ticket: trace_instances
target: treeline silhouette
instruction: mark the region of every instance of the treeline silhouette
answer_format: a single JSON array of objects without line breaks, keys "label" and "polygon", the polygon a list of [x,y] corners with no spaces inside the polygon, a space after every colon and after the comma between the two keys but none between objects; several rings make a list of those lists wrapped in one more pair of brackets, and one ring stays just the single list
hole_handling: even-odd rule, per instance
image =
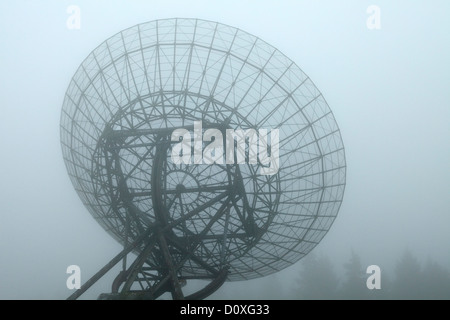
[{"label": "treeline silhouette", "polygon": [[363,266],[358,254],[352,251],[349,259],[344,265],[344,276],[340,279],[336,273],[335,267],[327,256],[311,253],[301,262],[298,276],[292,290],[292,299],[312,299],[317,300],[321,299],[370,300],[374,299],[389,300],[397,299],[404,300],[424,300],[431,299],[435,300],[450,299],[450,274],[448,270],[431,259],[422,264],[409,250],[405,250],[396,264],[392,276],[385,271],[381,270],[381,289],[368,289],[366,282],[370,275],[366,273],[367,266]]}]

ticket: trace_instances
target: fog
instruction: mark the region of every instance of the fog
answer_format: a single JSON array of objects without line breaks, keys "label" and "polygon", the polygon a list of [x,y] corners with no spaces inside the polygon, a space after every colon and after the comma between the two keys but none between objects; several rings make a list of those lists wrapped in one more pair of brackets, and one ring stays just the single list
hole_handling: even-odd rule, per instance
[{"label": "fog", "polygon": [[[327,235],[313,251],[315,256],[326,256],[338,278],[344,282],[345,265],[354,251],[360,258],[363,269],[370,265],[378,265],[382,271],[382,284],[385,275],[393,280],[397,265],[407,249],[424,266],[429,258],[450,271],[450,32],[450,1],[331,0],[323,1],[133,1],[65,1],[57,0],[35,1],[16,0],[0,2],[0,151],[0,299],[65,299],[73,292],[66,287],[68,265],[80,265],[82,281],[86,281],[123,248],[94,221],[72,186],[62,158],[59,131],[60,113],[65,91],[74,73],[85,57],[104,40],[125,28],[151,20],[176,17],[200,18],[224,23],[246,31],[268,42],[298,64],[322,92],[334,114],[341,131],[346,151],[347,183],[343,203],[337,218]],[[242,282],[228,282],[210,298],[216,299],[260,299],[295,298],[296,283],[304,263],[300,261],[289,268],[263,278]],[[87,291],[83,298],[96,299],[100,293],[109,292],[112,280],[118,272],[116,268]],[[80,29],[69,29],[66,23],[70,15],[66,10],[72,4],[81,8]],[[366,10],[373,3],[380,8],[380,29],[369,29],[366,23],[370,15]]]}]

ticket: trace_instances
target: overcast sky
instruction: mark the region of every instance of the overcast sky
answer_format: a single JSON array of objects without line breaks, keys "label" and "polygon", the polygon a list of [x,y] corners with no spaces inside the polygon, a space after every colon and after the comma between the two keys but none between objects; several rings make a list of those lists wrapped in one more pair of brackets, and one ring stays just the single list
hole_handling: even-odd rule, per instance
[{"label": "overcast sky", "polygon": [[[376,264],[391,271],[403,249],[408,248],[422,260],[430,257],[450,267],[450,1],[315,0],[301,1],[107,1],[16,0],[0,2],[0,199],[0,299],[64,299],[72,293],[66,287],[66,267],[75,263],[81,267],[84,282],[122,249],[95,221],[83,206],[72,186],[64,166],[59,139],[59,118],[65,91],[74,73],[85,57],[99,44],[122,29],[151,20],[176,17],[200,18],[224,23],[244,30],[268,42],[298,64],[322,92],[334,114],[342,133],[347,157],[347,183],[343,205],[332,228],[315,250],[329,255],[339,270],[353,249],[360,254],[364,265]],[[239,297],[254,298],[260,287],[276,280],[286,286],[297,270],[295,265],[277,274],[246,283],[230,283],[213,296],[218,298]],[[69,30],[66,24],[69,15],[66,10],[72,3],[81,9],[81,29]],[[381,28],[372,30],[367,27],[367,9],[371,4],[380,7]],[[88,291],[86,298],[96,298],[100,293],[110,291],[112,274]]]}]

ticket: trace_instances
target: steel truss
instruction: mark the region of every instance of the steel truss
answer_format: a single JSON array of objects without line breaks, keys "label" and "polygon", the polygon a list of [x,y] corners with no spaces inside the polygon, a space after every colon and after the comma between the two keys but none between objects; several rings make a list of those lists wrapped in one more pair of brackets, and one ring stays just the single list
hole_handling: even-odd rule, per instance
[{"label": "steel truss", "polygon": [[[97,47],[83,62],[75,74],[67,90],[61,117],[61,143],[67,169],[76,190],[93,217],[125,248],[71,298],[76,298],[114,265],[123,260],[123,269],[114,282],[111,293],[101,298],[157,298],[169,291],[175,299],[184,298],[182,286],[191,279],[211,280],[211,284],[188,298],[203,298],[215,290],[225,281],[250,279],[276,272],[298,261],[318,244],[334,222],[343,199],[346,167],[344,149],[340,132],[333,115],[321,93],[297,65],[269,44],[239,29],[213,22],[195,19],[168,19],[144,23],[120,32]],[[280,133],[278,173],[271,175],[258,175],[261,164],[215,164],[211,165],[173,164],[170,157],[174,144],[170,134],[180,127],[191,131],[194,121],[202,121],[204,130],[217,127],[223,134],[226,129],[277,129]],[[135,260],[126,257],[133,253]]]}]

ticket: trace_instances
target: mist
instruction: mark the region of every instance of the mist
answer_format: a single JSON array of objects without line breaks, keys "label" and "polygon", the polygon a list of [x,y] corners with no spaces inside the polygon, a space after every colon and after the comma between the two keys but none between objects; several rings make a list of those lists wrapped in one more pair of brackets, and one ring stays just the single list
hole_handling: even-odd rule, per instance
[{"label": "mist", "polygon": [[[59,1],[18,1],[0,2],[0,36],[2,47],[0,54],[0,178],[0,198],[2,205],[0,216],[0,299],[65,299],[73,292],[66,287],[68,265],[80,265],[82,282],[86,281],[123,249],[91,216],[74,190],[66,170],[60,146],[60,115],[65,92],[73,75],[86,56],[102,42],[119,31],[142,22],[165,18],[184,17],[212,20],[244,30],[264,40],[288,56],[312,79],[327,101],[340,128],[345,147],[347,170],[344,200],[334,224],[321,242],[306,258],[283,270],[259,279],[226,283],[209,299],[286,299],[355,298],[348,285],[350,265],[356,266],[364,285],[368,277],[367,266],[378,265],[381,271],[381,289],[363,290],[356,298],[428,298],[448,284],[450,267],[450,93],[450,23],[448,17],[449,1],[367,1],[363,0],[325,1],[153,1]],[[84,294],[82,299],[96,299],[101,293],[110,292],[112,282],[120,269],[119,264]],[[315,275],[306,273],[315,265],[329,278],[324,283],[325,289],[312,296],[305,293],[308,284],[305,279],[313,279]],[[402,274],[407,276],[411,264],[426,284],[420,283],[413,289],[419,295],[403,296]],[[80,28],[70,29],[67,22],[71,15],[66,11],[71,4],[80,8]],[[380,8],[380,28],[370,29],[367,22],[371,15],[367,10],[371,4]],[[444,283],[426,278],[441,269]],[[450,298],[447,292],[438,297]]]}]

